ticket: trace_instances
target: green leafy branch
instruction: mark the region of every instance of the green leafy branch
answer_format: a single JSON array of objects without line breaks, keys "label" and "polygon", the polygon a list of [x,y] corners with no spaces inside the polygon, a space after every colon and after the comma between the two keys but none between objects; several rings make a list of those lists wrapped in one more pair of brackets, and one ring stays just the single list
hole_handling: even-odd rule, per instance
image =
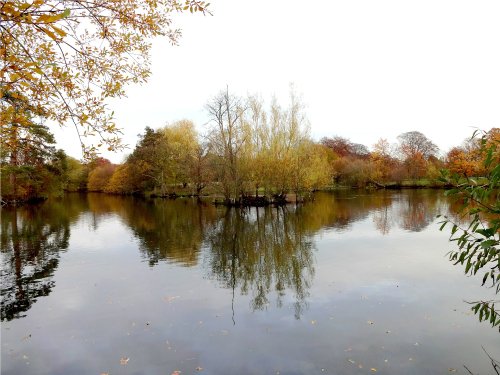
[{"label": "green leafy branch", "polygon": [[[480,150],[483,156],[484,176],[471,177],[456,175],[452,175],[447,171],[442,171],[441,181],[454,186],[444,194],[456,199],[461,205],[460,209],[461,217],[455,219],[445,216],[441,224],[440,231],[451,224],[450,241],[455,242],[456,248],[448,253],[449,258],[455,265],[460,264],[465,267],[465,274],[470,275],[475,275],[483,271],[482,285],[489,285],[499,293],[500,287],[500,213],[499,187],[500,177],[499,149],[500,140],[487,133],[482,133],[479,144]],[[494,305],[500,305],[500,300],[471,302],[473,311],[478,316],[480,321],[489,321],[493,327],[498,326],[500,332],[500,309]],[[463,226],[456,222],[466,219],[468,226]],[[474,132],[473,139],[477,136],[479,132]]]}]

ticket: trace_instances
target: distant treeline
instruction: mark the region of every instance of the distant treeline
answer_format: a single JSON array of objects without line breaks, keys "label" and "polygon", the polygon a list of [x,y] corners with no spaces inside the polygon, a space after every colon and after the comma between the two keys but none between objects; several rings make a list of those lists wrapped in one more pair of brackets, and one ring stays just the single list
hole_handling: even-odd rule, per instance
[{"label": "distant treeline", "polygon": [[[339,136],[326,137],[317,142],[310,137],[309,126],[302,103],[292,91],[288,107],[282,107],[274,98],[267,109],[259,97],[240,98],[223,91],[207,103],[206,107],[210,118],[205,134],[198,134],[193,123],[188,120],[179,121],[156,130],[146,127],[135,148],[122,164],[112,164],[109,160],[97,157],[89,161],[81,162],[54,148],[54,139],[47,127],[36,123],[34,114],[24,108],[24,116],[34,119],[22,127],[14,123],[6,124],[1,143],[1,192],[3,201],[36,199],[60,194],[64,191],[95,191],[117,194],[134,194],[164,196],[218,194],[225,202],[236,204],[252,197],[266,201],[283,201],[286,195],[292,193],[299,198],[315,190],[340,186],[353,187],[367,187],[438,186],[437,180],[443,168],[465,177],[485,175],[481,162],[485,157],[477,140],[471,139],[452,149],[443,157],[439,157],[438,147],[423,134],[417,131],[406,132],[398,136],[397,143],[391,144],[385,139],[380,139],[370,148]],[[500,139],[500,128],[493,128],[486,134],[489,141]]]}]

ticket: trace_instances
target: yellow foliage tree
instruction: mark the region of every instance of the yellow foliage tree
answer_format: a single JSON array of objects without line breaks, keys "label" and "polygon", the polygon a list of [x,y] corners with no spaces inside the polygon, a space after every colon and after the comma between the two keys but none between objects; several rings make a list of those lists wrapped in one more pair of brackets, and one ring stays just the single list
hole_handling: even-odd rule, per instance
[{"label": "yellow foliage tree", "polygon": [[164,151],[165,173],[169,183],[174,185],[181,183],[185,186],[189,182],[190,176],[190,168],[193,157],[195,158],[198,146],[198,136],[193,122],[188,120],[180,120],[159,130],[162,136],[162,144]]},{"label": "yellow foliage tree", "polygon": [[[46,117],[61,125],[72,123],[75,127],[86,155],[97,151],[98,146],[105,145],[112,150],[120,147],[120,130],[113,121],[113,113],[106,108],[106,99],[125,95],[124,88],[128,83],[144,83],[150,74],[150,37],[166,36],[174,45],[178,40],[181,31],[172,27],[172,13],[181,11],[208,12],[207,3],[196,0],[65,0],[10,0],[1,2],[0,11],[1,46],[0,53],[3,62],[0,72],[1,84],[2,112],[12,103],[3,99],[6,94],[11,97],[19,96],[21,91],[33,107],[40,108]],[[86,136],[98,137],[97,145],[87,145]]]},{"label": "yellow foliage tree", "polygon": [[104,164],[98,166],[89,173],[88,183],[87,187],[89,191],[94,191],[101,192],[105,190],[117,166],[110,164]]}]

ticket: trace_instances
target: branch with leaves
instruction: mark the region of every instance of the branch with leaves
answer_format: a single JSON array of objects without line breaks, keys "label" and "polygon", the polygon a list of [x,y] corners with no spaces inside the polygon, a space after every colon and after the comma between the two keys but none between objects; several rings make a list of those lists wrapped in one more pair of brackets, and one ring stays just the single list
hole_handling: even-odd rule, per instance
[{"label": "branch with leaves", "polygon": [[[124,97],[126,85],[132,83],[144,83],[150,75],[150,38],[164,36],[173,44],[178,44],[181,31],[173,27],[172,15],[176,12],[188,11],[210,14],[207,2],[195,0],[178,1],[174,0],[36,0],[29,1],[11,0],[0,2],[0,54],[3,63],[0,72],[1,86],[0,99],[6,95],[15,96],[22,92],[32,105],[43,108],[48,119],[60,125],[72,123],[75,128],[86,156],[90,156],[103,146],[113,151],[122,147],[120,140],[121,131],[114,122],[113,114],[106,105],[107,98]],[[90,136],[98,139],[97,144],[87,142]],[[2,100],[2,107],[9,107],[9,102]]]},{"label": "branch with leaves", "polygon": [[[442,231],[446,226],[451,225],[450,241],[456,242],[457,248],[449,253],[450,260],[457,264],[465,265],[465,273],[469,275],[475,275],[483,271],[482,285],[488,285],[496,290],[497,295],[500,290],[500,140],[498,132],[489,132],[481,134],[480,141],[485,175],[477,178],[471,178],[443,171],[442,182],[454,185],[453,189],[447,191],[446,195],[453,197],[462,204],[461,211],[461,219],[469,223],[465,226],[459,224],[457,219],[450,218],[445,216],[440,228]],[[500,309],[497,307],[500,301],[496,300],[472,302],[472,310],[478,315],[480,321],[489,321],[493,327],[498,326],[500,332]],[[477,137],[480,132],[475,132],[473,138]]]}]

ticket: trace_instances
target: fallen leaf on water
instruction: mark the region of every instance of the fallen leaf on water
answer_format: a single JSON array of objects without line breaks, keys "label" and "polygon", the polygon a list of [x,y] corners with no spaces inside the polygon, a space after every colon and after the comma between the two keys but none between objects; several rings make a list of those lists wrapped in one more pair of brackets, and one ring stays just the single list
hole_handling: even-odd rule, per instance
[{"label": "fallen leaf on water", "polygon": [[180,296],[168,296],[164,297],[164,299],[165,301],[170,303],[172,301],[178,298],[180,298]]},{"label": "fallen leaf on water", "polygon": [[377,372],[377,369],[375,368],[371,368],[370,371],[373,372]]},{"label": "fallen leaf on water", "polygon": [[131,358],[126,357],[122,357],[120,360],[120,364],[123,365],[127,365],[130,359]]},{"label": "fallen leaf on water", "polygon": [[204,369],[202,367],[198,366],[197,368],[196,366],[196,371],[201,371]]},{"label": "fallen leaf on water", "polygon": [[179,370],[174,370],[171,375],[180,375],[181,373],[181,371]]},{"label": "fallen leaf on water", "polygon": [[457,370],[453,368],[449,368],[448,371],[451,372],[456,372]]}]

